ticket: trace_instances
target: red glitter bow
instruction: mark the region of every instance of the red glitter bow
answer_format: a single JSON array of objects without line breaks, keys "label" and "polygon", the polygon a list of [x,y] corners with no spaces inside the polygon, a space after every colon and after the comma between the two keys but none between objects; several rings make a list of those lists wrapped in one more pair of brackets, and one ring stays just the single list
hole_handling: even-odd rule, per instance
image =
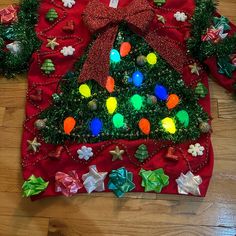
[{"label": "red glitter bow", "polygon": [[109,74],[110,51],[112,49],[117,32],[119,23],[126,22],[131,29],[136,33],[144,37],[147,42],[152,47],[178,71],[182,72],[184,62],[185,62],[186,56],[173,40],[171,40],[166,37],[158,35],[154,30],[150,30],[150,25],[152,22],[155,15],[154,11],[146,0],[134,0],[126,7],[119,9],[109,8],[98,0],[91,0],[87,6],[82,16],[84,22],[92,33],[99,32],[97,39],[94,42],[89,52],[79,77],[79,82],[84,82],[88,80],[93,79],[98,82],[101,86],[105,87],[107,78]]},{"label": "red glitter bow", "polygon": [[17,12],[15,8],[11,5],[5,8],[1,9],[0,10],[0,23],[5,24],[13,22],[17,20]]}]

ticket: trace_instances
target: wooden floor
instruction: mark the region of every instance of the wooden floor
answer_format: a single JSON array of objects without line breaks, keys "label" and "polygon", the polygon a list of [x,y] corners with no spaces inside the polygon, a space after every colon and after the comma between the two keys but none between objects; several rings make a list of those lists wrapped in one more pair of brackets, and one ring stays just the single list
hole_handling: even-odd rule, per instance
[{"label": "wooden floor", "polygon": [[[211,99],[214,132],[212,137],[215,153],[215,163],[214,174],[206,198],[202,199],[192,197],[149,194],[127,194],[125,199],[117,199],[112,194],[88,195],[76,196],[68,199],[61,197],[47,199],[32,203],[29,199],[22,198],[20,193],[22,182],[20,160],[20,145],[27,83],[24,75],[13,81],[9,81],[0,77],[0,235],[7,236],[24,235],[37,236],[63,236],[86,235],[97,236],[104,235],[135,236],[144,235],[148,236],[157,235],[210,235],[227,236],[236,235],[236,132],[236,103],[226,91],[210,80]],[[220,12],[228,17],[236,23],[236,0],[220,0]],[[0,6],[14,2],[11,0],[1,0]]]}]

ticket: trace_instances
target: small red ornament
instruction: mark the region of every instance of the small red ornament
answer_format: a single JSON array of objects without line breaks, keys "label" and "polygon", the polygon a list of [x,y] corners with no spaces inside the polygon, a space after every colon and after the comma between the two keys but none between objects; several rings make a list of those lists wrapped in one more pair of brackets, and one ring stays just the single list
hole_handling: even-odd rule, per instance
[{"label": "small red ornament", "polygon": [[37,102],[41,102],[42,100],[42,90],[40,89],[36,89],[34,94],[31,94],[29,97],[32,101]]},{"label": "small red ornament", "polygon": [[169,160],[178,161],[179,157],[176,155],[174,155],[175,151],[175,148],[173,147],[169,147],[166,155],[165,158]]},{"label": "small red ornament", "polygon": [[60,160],[61,159],[61,155],[63,148],[63,146],[57,146],[56,149],[50,152],[49,153],[48,155],[51,159],[56,160]]},{"label": "small red ornament", "polygon": [[68,33],[73,33],[74,31],[75,25],[73,20],[68,20],[70,21],[67,21],[65,26],[61,29],[64,29],[62,30]]}]

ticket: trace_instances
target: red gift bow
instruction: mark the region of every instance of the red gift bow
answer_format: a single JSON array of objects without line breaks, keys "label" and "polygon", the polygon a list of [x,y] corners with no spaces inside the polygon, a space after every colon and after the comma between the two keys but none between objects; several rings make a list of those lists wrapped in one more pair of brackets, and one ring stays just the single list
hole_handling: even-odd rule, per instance
[{"label": "red gift bow", "polygon": [[71,170],[73,171],[69,171],[68,174],[63,172],[57,172],[55,176],[55,191],[58,192],[62,192],[62,194],[68,197],[73,195],[77,193],[79,189],[80,189],[84,186],[83,185],[80,181],[78,175],[75,170]]},{"label": "red gift bow", "polygon": [[109,8],[98,0],[90,1],[82,15],[83,21],[87,26],[91,33],[100,32],[97,38],[94,42],[89,52],[80,74],[79,78],[79,82],[84,82],[88,80],[93,79],[98,82],[101,86],[105,87],[107,78],[109,74],[110,56],[110,52],[113,46],[118,29],[118,25],[124,20],[134,32],[144,37],[148,44],[154,49],[175,68],[178,72],[182,73],[184,65],[188,60],[184,50],[177,46],[177,42],[166,37],[158,35],[150,26],[155,16],[155,12],[146,0],[134,0],[126,7],[119,9]]},{"label": "red gift bow", "polygon": [[216,43],[218,42],[220,38],[219,35],[221,31],[220,29],[207,29],[207,33],[206,34],[202,36],[202,41],[206,41],[210,40]]},{"label": "red gift bow", "polygon": [[0,10],[0,22],[3,24],[9,23],[13,22],[17,20],[17,12],[15,8],[14,9],[13,5],[11,5],[5,8],[1,9]]}]

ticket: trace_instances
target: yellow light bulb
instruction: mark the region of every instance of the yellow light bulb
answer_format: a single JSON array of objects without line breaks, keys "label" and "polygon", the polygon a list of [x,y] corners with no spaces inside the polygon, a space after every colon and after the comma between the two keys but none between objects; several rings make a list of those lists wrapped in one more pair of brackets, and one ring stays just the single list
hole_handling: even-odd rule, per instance
[{"label": "yellow light bulb", "polygon": [[146,58],[148,63],[151,65],[152,65],[156,64],[157,60],[157,57],[155,53],[149,53]]},{"label": "yellow light bulb", "polygon": [[86,84],[82,84],[81,86],[80,84],[79,90],[80,94],[85,97],[88,98],[91,96],[91,91],[90,87]]},{"label": "yellow light bulb", "polygon": [[109,114],[113,114],[115,111],[117,107],[117,99],[114,97],[109,97],[106,101],[106,106]]},{"label": "yellow light bulb", "polygon": [[168,133],[174,134],[176,131],[176,129],[174,121],[172,118],[167,117],[165,118],[161,121],[162,125],[166,132],[170,132]]}]

